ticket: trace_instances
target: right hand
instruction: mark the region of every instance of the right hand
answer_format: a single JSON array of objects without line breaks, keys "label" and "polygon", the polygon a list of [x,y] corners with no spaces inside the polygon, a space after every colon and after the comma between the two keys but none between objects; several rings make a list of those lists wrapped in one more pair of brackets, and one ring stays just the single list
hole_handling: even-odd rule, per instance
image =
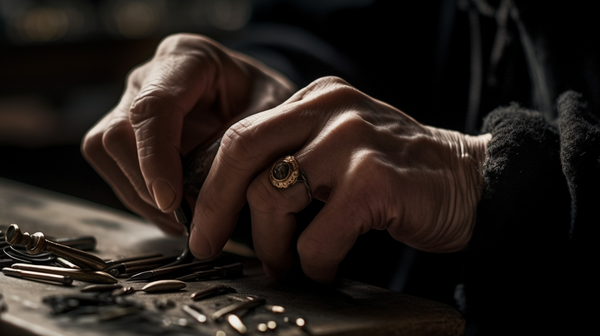
[{"label": "right hand", "polygon": [[117,106],[88,131],[83,140],[82,151],[87,160],[110,185],[121,200],[130,210],[156,223],[160,228],[169,233],[181,233],[183,227],[175,221],[171,213],[180,205],[183,195],[181,155],[186,154],[198,145],[217,140],[233,124],[243,118],[278,105],[290,96],[295,90],[294,85],[282,75],[243,55],[234,52],[205,37],[188,34],[179,34],[168,37],[161,42],[151,60],[133,70],[128,76],[126,88]]}]

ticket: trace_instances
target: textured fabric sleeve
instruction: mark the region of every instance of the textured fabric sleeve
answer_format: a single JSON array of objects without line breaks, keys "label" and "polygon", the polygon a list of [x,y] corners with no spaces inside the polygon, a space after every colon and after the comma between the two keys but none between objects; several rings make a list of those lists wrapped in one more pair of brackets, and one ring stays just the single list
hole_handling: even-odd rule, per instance
[{"label": "textured fabric sleeve", "polygon": [[560,155],[560,136],[557,128],[546,121],[541,114],[512,105],[492,112],[484,122],[483,132],[493,134],[488,146],[487,157],[483,167],[484,187],[481,200],[478,206],[477,219],[469,249],[465,272],[464,293],[466,301],[465,316],[473,333],[479,335],[536,333],[548,325],[544,323],[557,317],[556,304],[565,300],[558,297],[564,284],[563,270],[570,229],[570,199],[568,187],[562,171]]}]

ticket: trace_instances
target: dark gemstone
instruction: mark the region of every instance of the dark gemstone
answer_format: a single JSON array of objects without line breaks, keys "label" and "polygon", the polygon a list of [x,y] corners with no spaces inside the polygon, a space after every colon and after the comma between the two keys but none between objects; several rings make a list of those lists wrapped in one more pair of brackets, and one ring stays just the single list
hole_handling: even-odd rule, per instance
[{"label": "dark gemstone", "polygon": [[273,177],[278,180],[282,180],[286,178],[288,176],[290,169],[289,164],[285,162],[279,162],[274,166],[273,171]]}]

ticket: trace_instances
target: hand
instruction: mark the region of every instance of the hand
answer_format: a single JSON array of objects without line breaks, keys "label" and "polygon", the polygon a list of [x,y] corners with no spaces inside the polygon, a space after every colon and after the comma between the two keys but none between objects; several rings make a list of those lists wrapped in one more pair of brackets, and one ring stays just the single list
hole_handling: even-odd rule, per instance
[{"label": "hand", "polygon": [[181,157],[201,143],[217,140],[227,128],[243,117],[274,107],[289,97],[295,90],[292,84],[280,74],[249,58],[226,49],[213,41],[201,36],[185,34],[179,34],[167,38],[159,45],[153,59],[133,70],[128,77],[126,89],[117,106],[100,120],[84,137],[82,151],[89,162],[110,185],[127,207],[136,213],[155,222],[167,232],[181,232],[182,226],[176,223],[171,213],[180,203],[183,195]]},{"label": "hand", "polygon": [[[339,263],[353,245],[358,236],[372,229],[388,230],[395,239],[421,250],[435,252],[449,252],[465,249],[471,236],[482,185],[481,168],[490,134],[474,137],[455,132],[421,125],[402,112],[357,90],[339,78],[323,78],[301,90],[280,106],[241,120],[227,130],[208,176],[196,202],[190,245],[192,252],[202,258],[215,256],[222,248],[234,229],[238,213],[247,200],[250,206],[254,247],[268,274],[276,277],[287,274],[293,266],[297,251],[302,269],[307,276],[319,282],[333,281]],[[277,189],[271,185],[268,177],[271,164],[285,155],[294,155],[307,176],[314,197],[327,203],[295,242],[295,214],[307,206],[310,200],[304,184],[298,183],[287,189]]]}]

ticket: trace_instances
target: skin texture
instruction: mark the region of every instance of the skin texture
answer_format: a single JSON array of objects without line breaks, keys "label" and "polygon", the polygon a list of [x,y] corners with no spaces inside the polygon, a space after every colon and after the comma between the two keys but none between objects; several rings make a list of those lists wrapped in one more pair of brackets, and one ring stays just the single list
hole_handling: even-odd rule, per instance
[{"label": "skin texture", "polygon": [[99,174],[107,181],[124,204],[134,212],[154,222],[167,233],[182,233],[182,226],[175,221],[172,212],[180,204],[183,192],[181,158],[199,144],[212,142],[221,136],[226,129],[241,118],[275,106],[289,97],[297,89],[285,77],[249,58],[226,49],[210,39],[198,35],[178,34],[169,37],[162,41],[151,60],[133,70],[128,76],[126,88],[118,105],[89,130],[82,141],[82,153]]},{"label": "skin texture", "polygon": [[[321,78],[288,98],[295,89],[287,80],[259,64],[232,52],[203,37],[185,35],[169,38],[160,45],[153,60],[132,72],[121,102],[85,136],[83,153],[130,208],[168,230],[175,231],[172,214],[182,197],[180,153],[184,154],[197,144],[213,140],[224,134],[218,153],[196,202],[189,246],[196,257],[207,258],[218,254],[232,233],[240,210],[247,201],[250,206],[254,247],[268,274],[279,278],[291,274],[298,259],[303,272],[313,280],[326,283],[334,279],[337,267],[360,235],[372,229],[388,230],[394,238],[418,249],[433,252],[450,252],[465,249],[471,237],[482,186],[481,168],[490,134],[475,137],[422,125],[401,111],[363,93],[337,77]],[[284,155],[294,155],[308,178],[314,197],[327,204],[297,240],[294,236],[296,224],[294,214],[306,207],[310,201],[304,185],[299,183],[287,189],[276,189],[270,184],[268,176],[271,165]]]}]

